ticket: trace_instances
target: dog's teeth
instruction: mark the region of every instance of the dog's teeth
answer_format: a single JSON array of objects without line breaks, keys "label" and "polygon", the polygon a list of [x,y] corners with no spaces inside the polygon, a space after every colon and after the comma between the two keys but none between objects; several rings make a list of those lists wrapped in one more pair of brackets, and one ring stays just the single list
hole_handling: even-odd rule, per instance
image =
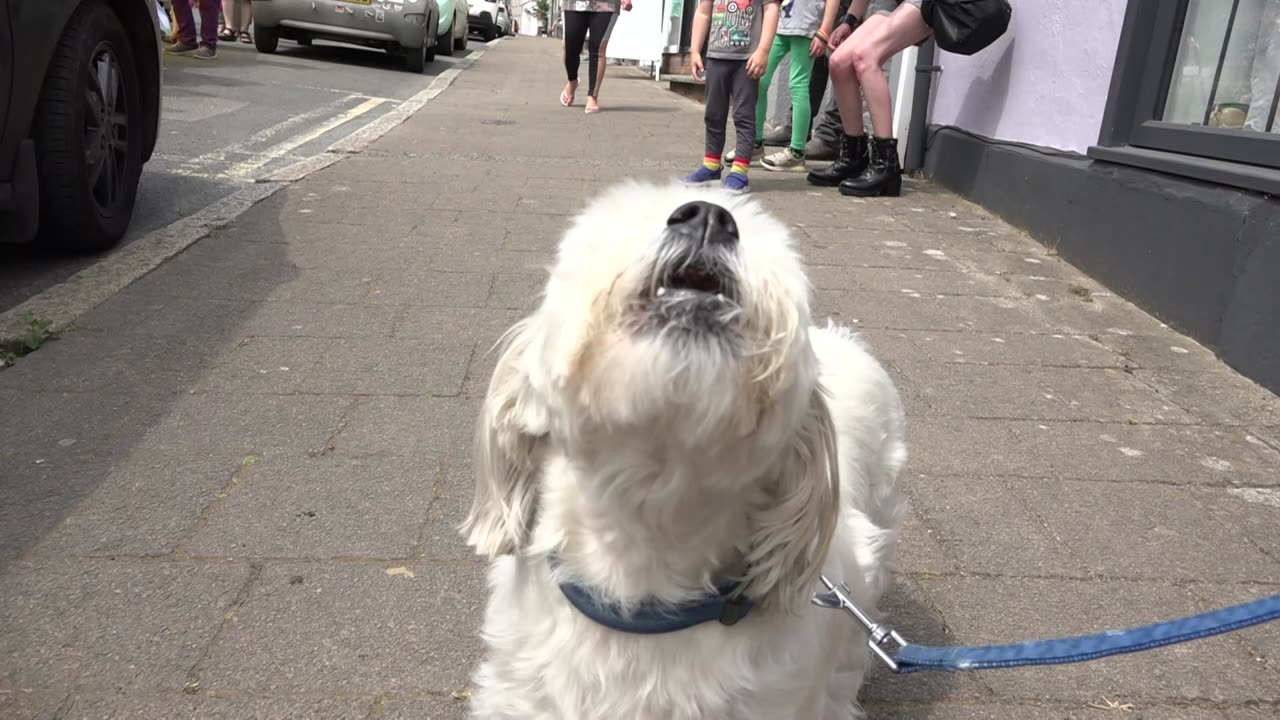
[{"label": "dog's teeth", "polygon": [[659,296],[662,296],[666,294],[667,288],[665,287],[659,287],[656,294]]}]

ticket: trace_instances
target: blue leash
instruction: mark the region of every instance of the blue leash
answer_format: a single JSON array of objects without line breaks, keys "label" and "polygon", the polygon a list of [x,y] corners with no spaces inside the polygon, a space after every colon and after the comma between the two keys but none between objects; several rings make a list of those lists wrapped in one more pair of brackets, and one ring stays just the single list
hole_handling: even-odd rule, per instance
[{"label": "blue leash", "polygon": [[[1076,663],[1114,655],[1141,651],[1198,639],[1280,619],[1280,594],[1187,617],[1121,630],[1109,630],[1089,635],[1030,641],[1006,645],[939,647],[910,644],[888,625],[876,622],[853,603],[846,585],[834,585],[825,576],[821,578],[828,591],[814,595],[813,603],[822,607],[847,610],[868,630],[870,649],[895,672],[952,671]],[[898,644],[897,652],[892,655],[886,647],[890,642]]]}]

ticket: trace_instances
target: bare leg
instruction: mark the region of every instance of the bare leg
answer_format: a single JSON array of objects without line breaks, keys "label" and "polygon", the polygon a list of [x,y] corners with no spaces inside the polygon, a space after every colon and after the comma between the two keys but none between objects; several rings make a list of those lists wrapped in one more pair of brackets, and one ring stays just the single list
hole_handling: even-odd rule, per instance
[{"label": "bare leg", "polygon": [[855,58],[861,43],[865,42],[865,37],[887,22],[888,18],[882,15],[873,15],[865,20],[832,54],[829,61],[829,72],[831,76],[832,86],[845,135],[858,136],[866,134],[863,125],[862,91],[856,70]]},{"label": "bare leg", "polygon": [[600,46],[599,51],[599,60],[596,72],[595,92],[587,97],[585,108],[586,112],[591,113],[599,111],[598,97],[606,74],[606,66],[607,36],[605,40]]},{"label": "bare leg", "polygon": [[252,22],[252,4],[251,0],[244,0],[244,1],[241,7],[241,16],[240,31],[248,33]]},{"label": "bare leg", "polygon": [[596,73],[595,92],[590,95],[586,102],[586,108],[588,112],[595,112],[599,110],[598,100],[601,87],[606,76],[607,60],[607,46],[619,14],[613,13],[598,49],[599,61]]},{"label": "bare leg", "polygon": [[230,31],[234,37],[234,22],[236,7],[238,0],[222,0],[222,6],[223,22],[218,25],[218,33],[219,39],[228,39],[226,33]]},{"label": "bare leg", "polygon": [[[845,44],[853,43],[850,51],[853,67],[867,104],[875,136],[885,138],[893,137],[892,104],[889,86],[883,72],[883,65],[898,52],[927,38],[931,30],[925,23],[918,7],[910,3],[901,3],[890,16],[878,16],[881,22],[861,27],[837,51],[845,50]],[[844,108],[842,104],[841,111],[843,118]]]}]

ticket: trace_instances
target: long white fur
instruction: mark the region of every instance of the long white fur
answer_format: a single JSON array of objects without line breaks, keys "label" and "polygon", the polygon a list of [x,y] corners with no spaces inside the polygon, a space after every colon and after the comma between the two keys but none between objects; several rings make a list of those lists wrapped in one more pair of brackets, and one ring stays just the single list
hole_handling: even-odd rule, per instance
[{"label": "long white fur", "polygon": [[[836,325],[810,327],[809,284],[786,227],[751,200],[719,192],[627,183],[606,192],[579,215],[565,234],[540,307],[506,335],[477,427],[474,505],[462,531],[476,551],[492,560],[483,635],[488,654],[473,678],[472,715],[479,720],[841,720],[864,717],[856,699],[868,662],[865,635],[848,616],[809,605],[818,571],[847,582],[858,601],[873,608],[889,583],[892,554],[904,506],[896,481],[906,457],[902,406],[891,380],[855,333]],[[677,206],[699,197],[729,208],[742,234],[733,268],[742,288],[738,341],[727,345],[633,332],[635,303],[661,250],[666,219]],[[741,578],[757,609],[734,627],[711,623],[667,635],[641,636],[606,630],[570,607],[556,584],[572,578],[612,601],[631,604],[651,597],[678,603],[732,578]]]}]

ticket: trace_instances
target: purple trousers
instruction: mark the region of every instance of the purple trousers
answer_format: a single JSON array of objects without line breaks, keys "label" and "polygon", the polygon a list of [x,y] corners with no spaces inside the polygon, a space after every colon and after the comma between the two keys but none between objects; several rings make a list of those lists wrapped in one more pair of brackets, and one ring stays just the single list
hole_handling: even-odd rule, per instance
[{"label": "purple trousers", "polygon": [[[217,32],[220,4],[219,0],[199,0],[199,7],[201,19],[200,26],[200,44],[213,48],[217,46]],[[172,0],[173,8],[178,27],[178,39],[185,44],[196,44],[196,32],[191,5],[191,0]]]}]

